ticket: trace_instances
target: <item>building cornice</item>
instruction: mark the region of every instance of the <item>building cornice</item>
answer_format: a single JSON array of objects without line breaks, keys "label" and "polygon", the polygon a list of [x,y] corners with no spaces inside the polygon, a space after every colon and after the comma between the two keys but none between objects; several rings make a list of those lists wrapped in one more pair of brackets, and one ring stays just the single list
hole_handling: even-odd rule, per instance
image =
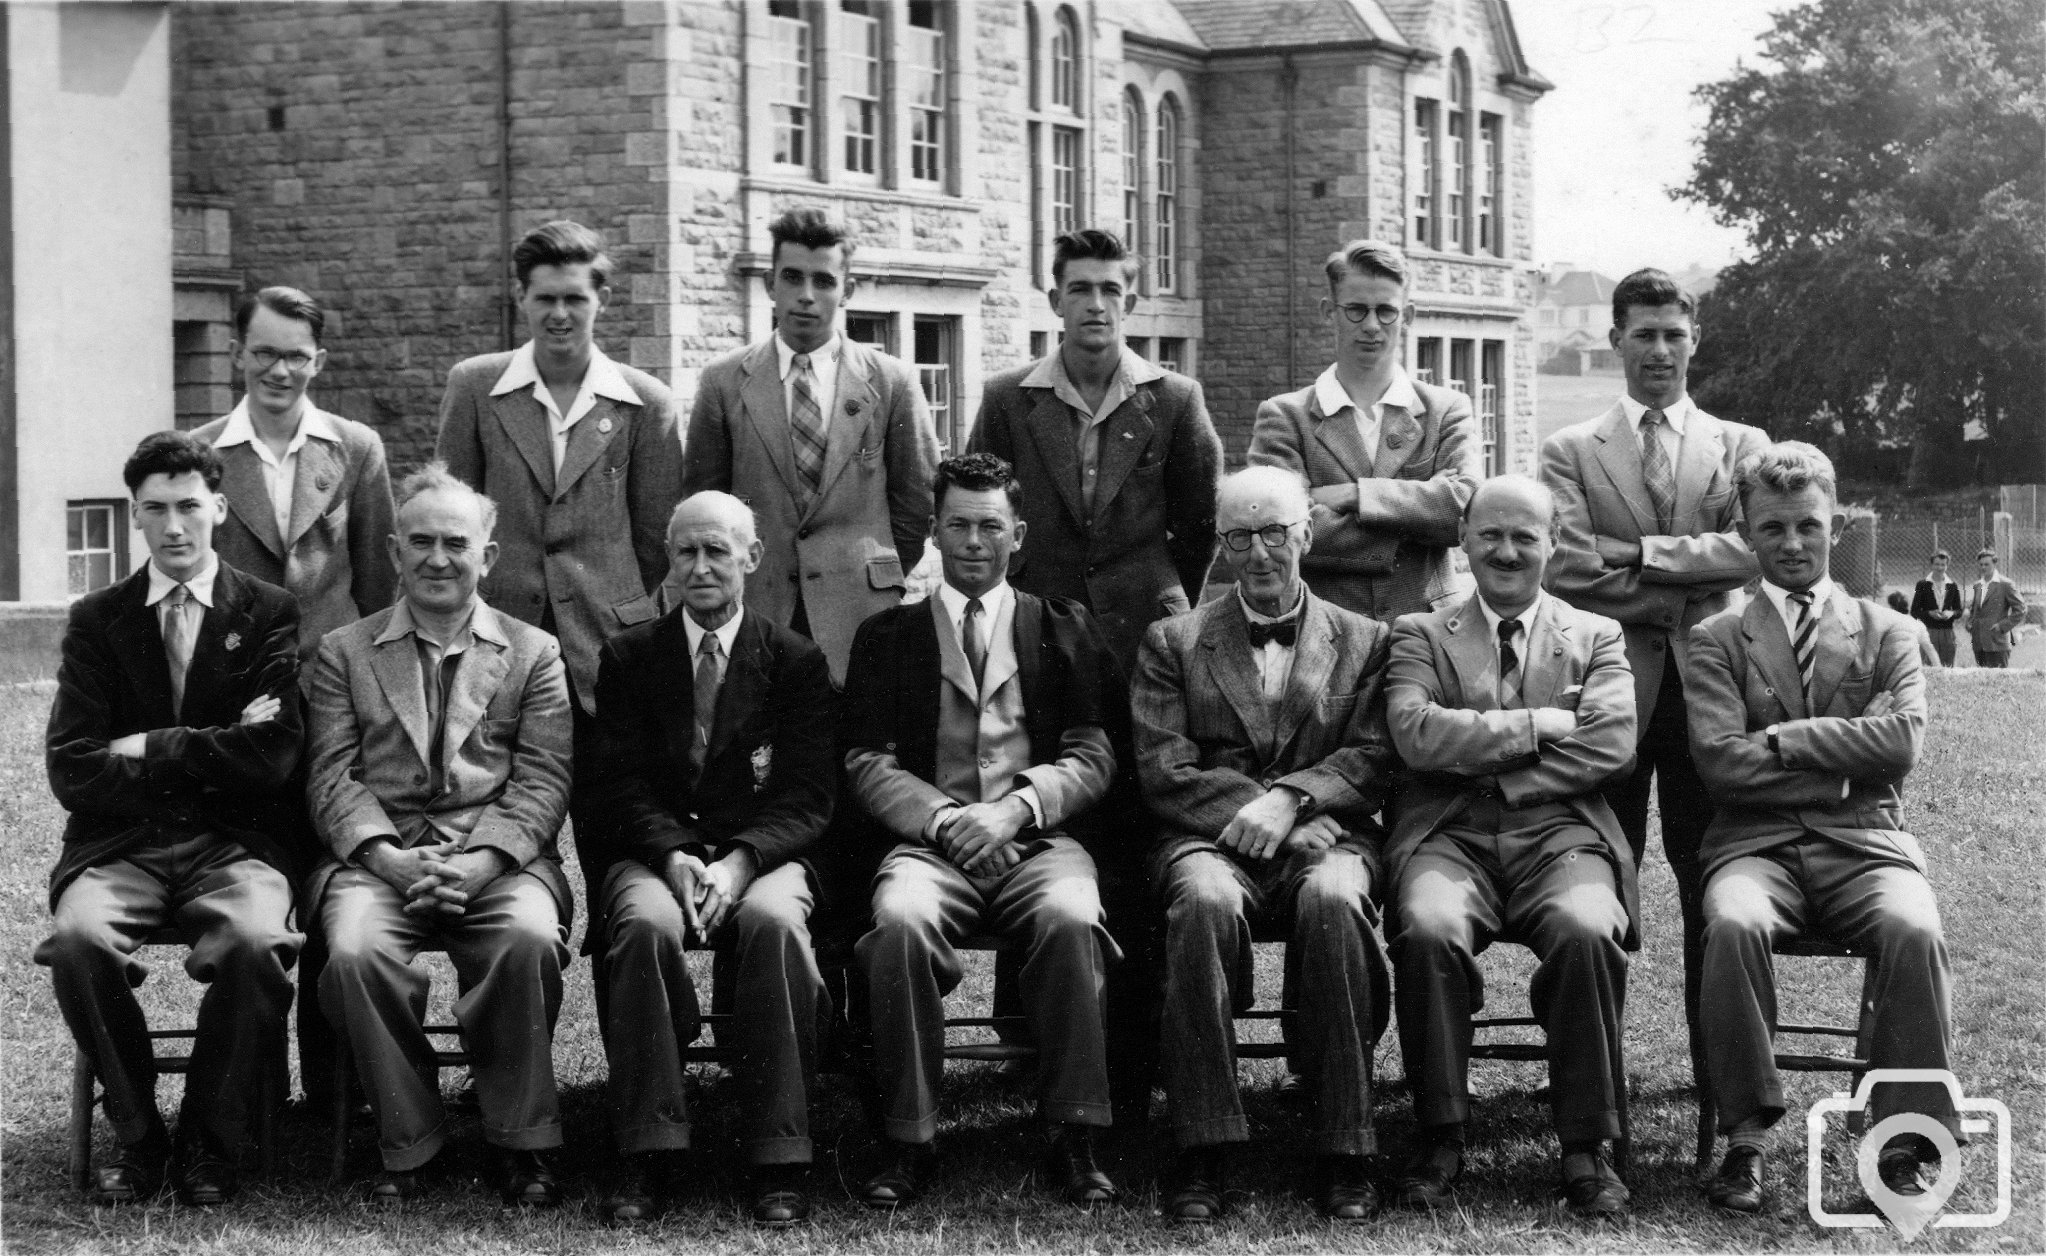
[{"label": "building cornice", "polygon": [[[917,286],[946,287],[981,290],[992,284],[1001,275],[999,268],[954,261],[933,261],[926,255],[912,258],[856,252],[851,265],[852,277],[862,283],[887,283]],[[748,277],[765,277],[771,270],[771,254],[746,250],[734,256],[734,269],[741,275]]]}]

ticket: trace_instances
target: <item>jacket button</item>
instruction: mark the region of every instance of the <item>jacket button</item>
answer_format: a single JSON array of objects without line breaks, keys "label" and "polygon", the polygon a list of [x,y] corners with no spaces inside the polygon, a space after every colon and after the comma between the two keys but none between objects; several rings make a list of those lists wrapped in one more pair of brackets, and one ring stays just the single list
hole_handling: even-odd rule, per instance
[{"label": "jacket button", "polygon": [[979,765],[982,769],[986,769],[992,767],[993,761],[991,757],[984,756],[979,759]]},{"label": "jacket button", "polygon": [[797,537],[798,541],[810,539],[813,529],[806,527],[798,530]]},{"label": "jacket button", "polygon": [[545,548],[545,554],[550,557],[559,555],[564,548],[562,544],[558,543],[549,543]]}]

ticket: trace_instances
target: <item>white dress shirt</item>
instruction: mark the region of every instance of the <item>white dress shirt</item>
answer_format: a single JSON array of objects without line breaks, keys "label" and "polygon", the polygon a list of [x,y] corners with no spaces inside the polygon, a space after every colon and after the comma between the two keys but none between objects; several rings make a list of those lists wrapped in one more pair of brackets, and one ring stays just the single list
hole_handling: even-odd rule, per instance
[{"label": "white dress shirt", "polygon": [[548,415],[554,471],[558,474],[565,458],[570,434],[574,426],[593,409],[599,396],[634,406],[642,404],[641,399],[614,362],[598,347],[592,346],[591,357],[575,397],[565,415],[559,408],[550,390],[538,372],[533,345],[531,340],[514,352],[512,359],[491,389],[492,397],[529,389]]},{"label": "white dress shirt", "polygon": [[[1297,627],[1295,646],[1284,646],[1276,640],[1270,640],[1251,651],[1258,668],[1262,693],[1268,703],[1276,703],[1283,697],[1297,648]],[[1271,624],[1298,618],[1304,606],[1304,586],[1291,609],[1279,616],[1268,616],[1258,611],[1244,598],[1240,586],[1237,591],[1242,610],[1250,623]]]},{"label": "white dress shirt", "polygon": [[227,422],[214,446],[217,451],[241,444],[249,444],[257,455],[265,490],[270,500],[280,540],[288,545],[298,454],[310,437],[339,446],[339,434],[323,411],[306,402],[295,432],[281,456],[273,452],[269,444],[256,435],[245,396],[227,416]]},{"label": "white dress shirt", "polygon": [[1317,378],[1314,386],[1316,401],[1323,413],[1332,419],[1340,417],[1344,410],[1350,411],[1368,460],[1375,465],[1378,456],[1380,431],[1385,411],[1388,407],[1396,407],[1411,415],[1422,414],[1425,408],[1407,373],[1397,366],[1380,400],[1366,406],[1358,405],[1339,381],[1336,366],[1332,364]]},{"label": "white dress shirt", "polygon": [[[1690,417],[1695,409],[1687,393],[1673,405],[1662,410],[1666,422],[1657,429],[1658,439],[1668,457],[1673,470],[1679,466],[1682,441]],[[1636,439],[1637,449],[1641,449],[1640,422],[1649,408],[1625,393],[1621,395],[1620,403],[1629,420],[1629,429]]]},{"label": "white dress shirt", "polygon": [[[162,571],[153,560],[148,564],[149,582],[145,603],[157,610],[160,628],[168,640],[168,622],[169,608],[165,600],[180,582]],[[183,582],[190,596],[206,609],[214,605],[214,582],[219,569],[218,557],[211,559],[205,570]],[[193,625],[195,641],[197,625],[196,621]]]},{"label": "white dress shirt", "polygon": [[737,634],[745,613],[743,605],[728,621],[714,630],[704,628],[697,622],[693,610],[685,610],[684,619],[685,635],[689,652],[689,667],[693,675],[702,640],[708,632],[718,639],[717,665],[719,681],[721,685],[728,668]]},{"label": "white dress shirt", "polygon": [[[1799,610],[1789,602],[1790,592],[1765,579],[1760,582],[1762,590],[1777,611],[1785,627],[1787,635],[1794,645],[1798,630]],[[1811,610],[1814,622],[1823,617],[1834,595],[1836,585],[1827,577],[1823,577],[1807,591],[1813,595]]]},{"label": "white dress shirt", "polygon": [[[837,396],[838,372],[843,343],[836,333],[825,344],[809,353],[813,382],[813,395],[818,405],[821,418],[821,430],[828,433],[833,419]],[[773,337],[777,355],[779,375],[783,385],[785,412],[792,423],[795,409],[794,388],[795,380],[794,359],[797,353],[778,333]]]}]

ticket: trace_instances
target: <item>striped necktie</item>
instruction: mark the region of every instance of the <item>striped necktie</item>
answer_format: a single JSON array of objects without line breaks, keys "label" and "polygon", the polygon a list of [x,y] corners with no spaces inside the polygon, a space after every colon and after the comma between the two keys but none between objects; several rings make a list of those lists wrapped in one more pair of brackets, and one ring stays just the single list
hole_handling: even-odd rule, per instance
[{"label": "striped necktie", "polygon": [[1798,606],[1797,622],[1793,635],[1793,649],[1808,713],[1817,714],[1810,711],[1814,672],[1817,617],[1813,609],[1814,598],[1810,591],[1788,594],[1790,601]]},{"label": "striped necktie", "polygon": [[826,440],[823,415],[817,399],[810,355],[798,352],[793,358],[794,373],[792,391],[793,402],[791,420],[794,449],[798,469],[812,497],[819,491],[826,455]]},{"label": "striped necktie", "polygon": [[1662,410],[1650,408],[1644,412],[1640,425],[1644,479],[1656,509],[1659,524],[1665,533],[1672,531],[1676,492],[1675,474],[1670,458],[1659,437],[1659,429],[1667,420]]},{"label": "striped necktie", "polygon": [[1499,702],[1502,709],[1518,709],[1523,705],[1521,694],[1522,677],[1521,661],[1513,643],[1521,625],[1517,619],[1500,621],[1498,625],[1499,651]]}]

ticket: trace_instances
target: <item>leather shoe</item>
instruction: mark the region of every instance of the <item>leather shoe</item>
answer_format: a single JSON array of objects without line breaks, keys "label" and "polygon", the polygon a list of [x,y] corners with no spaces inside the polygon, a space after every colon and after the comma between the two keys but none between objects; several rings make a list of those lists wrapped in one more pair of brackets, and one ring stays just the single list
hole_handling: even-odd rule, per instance
[{"label": "leather shoe", "polygon": [[1323,1158],[1325,1185],[1321,1201],[1321,1212],[1330,1220],[1348,1223],[1362,1223],[1378,1210],[1380,1202],[1377,1190],[1367,1176],[1365,1159],[1360,1155],[1331,1155]]},{"label": "leather shoe", "polygon": [[905,1205],[924,1193],[935,1171],[936,1159],[931,1144],[909,1143],[888,1139],[884,1166],[863,1184],[860,1198],[870,1207],[891,1209]]},{"label": "leather shoe", "polygon": [[1594,1150],[1568,1153],[1563,1158],[1563,1194],[1570,1212],[1576,1217],[1590,1219],[1616,1217],[1624,1213],[1631,1194],[1614,1169],[1602,1145]]},{"label": "leather shoe", "polygon": [[659,1215],[682,1175],[681,1152],[658,1151],[632,1155],[628,1159],[625,1173],[614,1190],[600,1202],[599,1211],[604,1221],[615,1226],[654,1220]]},{"label": "leather shoe", "polygon": [[753,1176],[754,1199],[752,1207],[752,1219],[757,1226],[781,1228],[806,1222],[810,1219],[811,1205],[807,1189],[808,1166],[805,1162],[757,1166]]},{"label": "leather shoe", "polygon": [[1730,1146],[1717,1171],[1706,1187],[1706,1196],[1711,1203],[1720,1208],[1739,1213],[1753,1214],[1761,1212],[1763,1198],[1764,1158],[1760,1149],[1753,1146]]},{"label": "leather shoe", "polygon": [[1224,1214],[1225,1153],[1219,1144],[1186,1149],[1176,1157],[1169,1171],[1166,1186],[1164,1211],[1167,1219],[1174,1222],[1199,1224],[1215,1221]]},{"label": "leather shoe", "polygon": [[1093,1126],[1062,1124],[1056,1127],[1048,1150],[1047,1163],[1048,1180],[1055,1184],[1066,1201],[1073,1206],[1085,1209],[1114,1201],[1118,1193],[1116,1187],[1098,1165],[1095,1156]]},{"label": "leather shoe", "polygon": [[106,1204],[141,1203],[152,1198],[162,1189],[171,1152],[168,1136],[159,1127],[137,1142],[120,1145],[115,1160],[96,1170],[93,1192],[95,1202]]},{"label": "leather shoe", "polygon": [[427,1193],[434,1182],[445,1176],[450,1154],[444,1149],[422,1165],[408,1170],[384,1170],[368,1188],[368,1203],[381,1206],[397,1206]]},{"label": "leather shoe", "polygon": [[1460,1177],[1463,1166],[1462,1145],[1454,1143],[1441,1142],[1427,1144],[1417,1148],[1397,1181],[1391,1202],[1398,1207],[1413,1209],[1434,1209],[1448,1206],[1454,1198],[1453,1184]]},{"label": "leather shoe", "polygon": [[1924,1195],[1928,1187],[1917,1150],[1913,1147],[1890,1146],[1883,1149],[1879,1154],[1877,1164],[1879,1179],[1889,1191],[1902,1196]]},{"label": "leather shoe", "polygon": [[562,1202],[560,1188],[550,1165],[542,1152],[532,1149],[498,1149],[502,1198],[507,1205],[522,1207],[556,1207]]},{"label": "leather shoe", "polygon": [[209,1139],[187,1144],[181,1151],[174,1174],[176,1191],[179,1201],[189,1206],[209,1207],[224,1204],[230,1200],[236,1187],[234,1164]]}]

